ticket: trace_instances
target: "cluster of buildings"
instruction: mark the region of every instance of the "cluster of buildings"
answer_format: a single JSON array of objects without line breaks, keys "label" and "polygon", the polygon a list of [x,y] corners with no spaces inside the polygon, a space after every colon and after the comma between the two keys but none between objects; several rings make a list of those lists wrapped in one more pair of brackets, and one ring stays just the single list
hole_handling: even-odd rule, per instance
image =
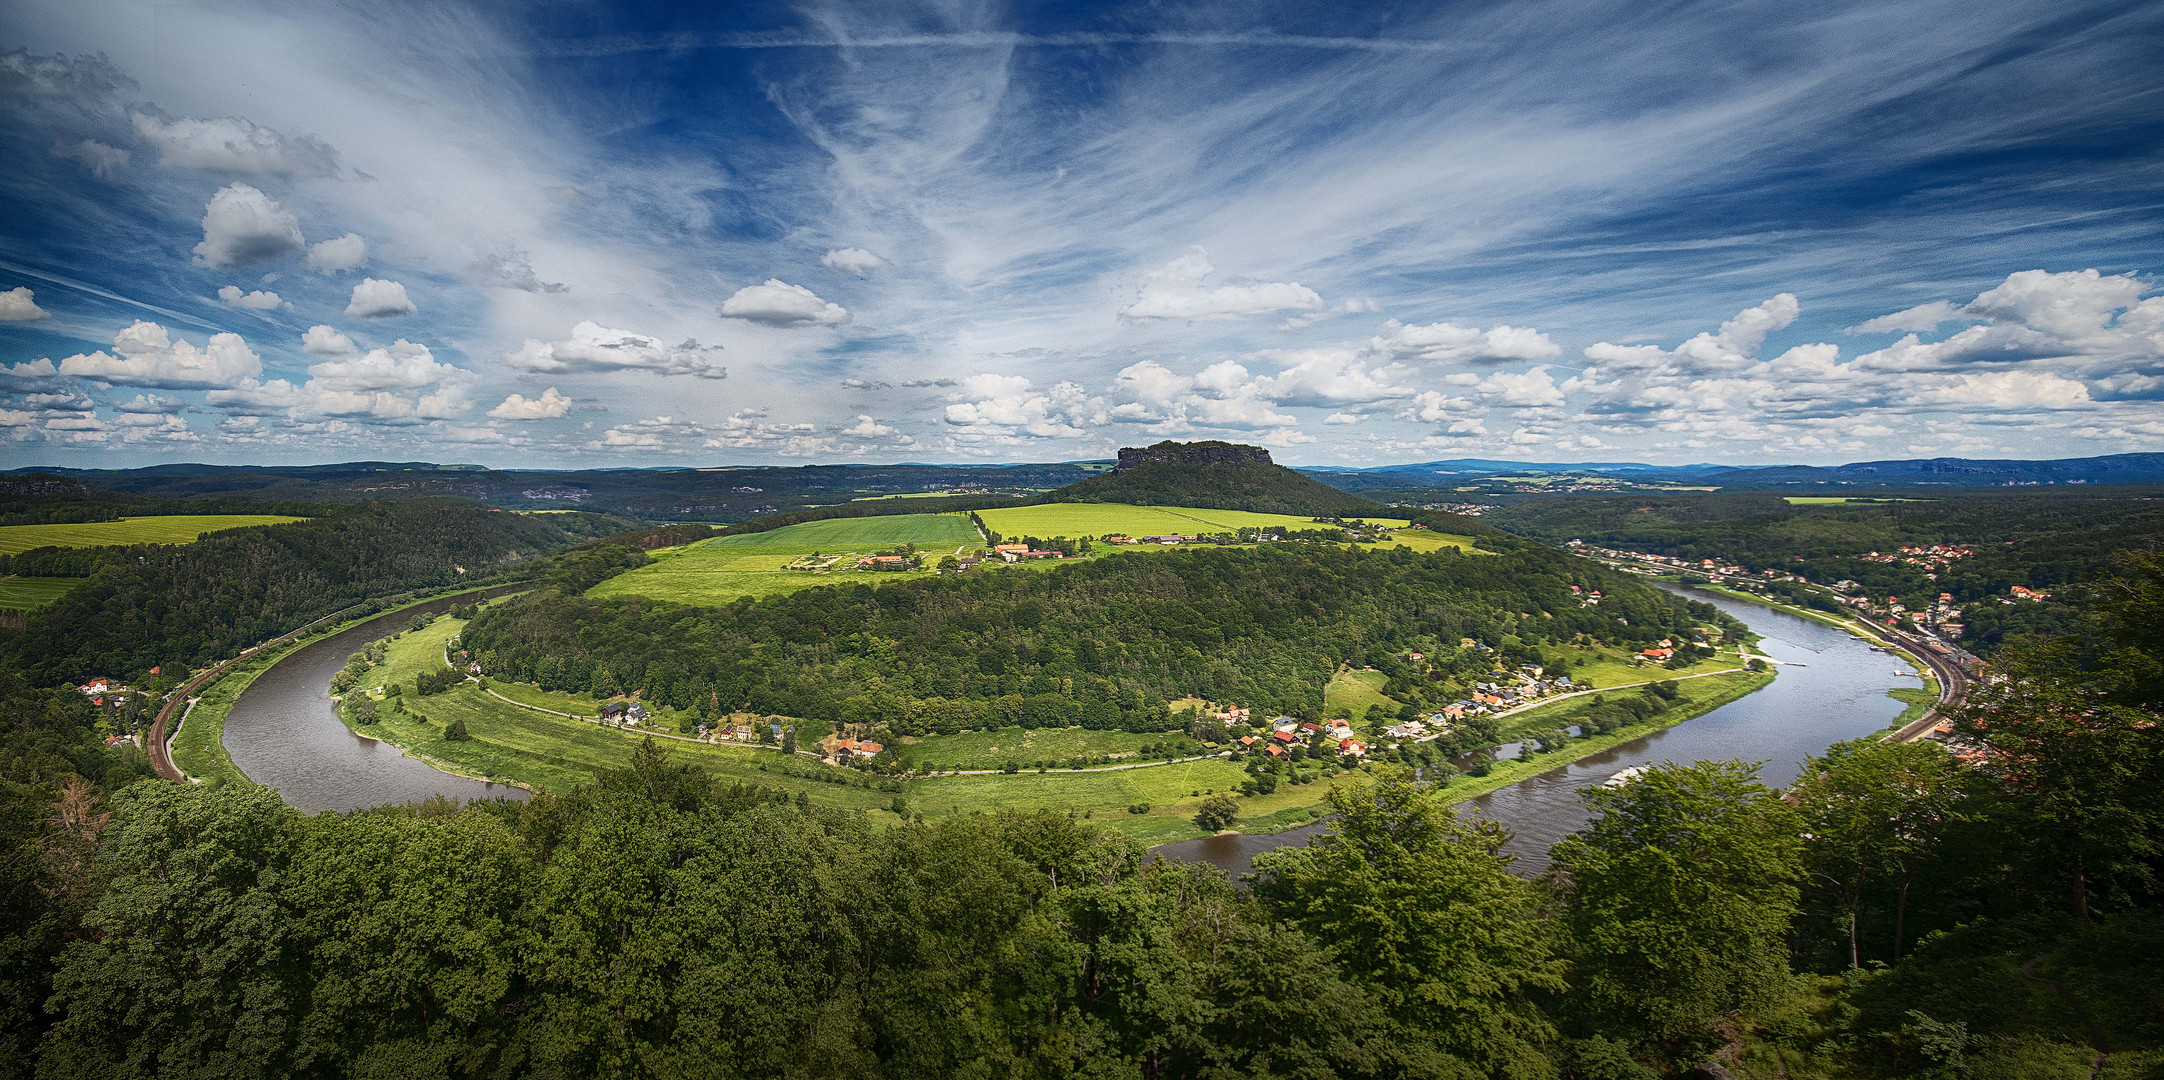
[{"label": "cluster of buildings", "polygon": [[[1054,550],[1036,550],[1026,543],[1007,543],[993,546],[990,550],[992,555],[1007,563],[1013,563],[1030,560],[1047,558],[1054,559],[1065,558],[1064,553]],[[962,560],[965,569],[977,564],[966,560]]]},{"label": "cluster of buildings", "polygon": [[1430,741],[1453,730],[1454,722],[1469,717],[1509,711],[1545,697],[1577,691],[1582,688],[1566,675],[1547,676],[1539,666],[1525,666],[1513,682],[1477,682],[1470,697],[1451,703],[1424,718],[1400,722],[1384,728],[1384,733],[1393,737],[1420,742]]},{"label": "cluster of buildings", "polygon": [[1144,536],[1110,535],[1103,537],[1104,542],[1123,545],[1143,544],[1176,545],[1185,542],[1191,542],[1197,539],[1197,534],[1161,534]]},{"label": "cluster of buildings", "polygon": [[618,723],[634,726],[643,724],[651,719],[649,712],[642,704],[636,701],[612,701],[601,706],[601,717],[605,722]]},{"label": "cluster of buildings", "polygon": [[[1293,746],[1304,746],[1356,759],[1363,757],[1368,751],[1367,745],[1357,737],[1346,719],[1333,719],[1322,723],[1304,722],[1290,716],[1277,716],[1270,721],[1271,730],[1267,735],[1242,737],[1236,741],[1242,749],[1280,760],[1289,759]],[[1247,710],[1239,709],[1239,713],[1245,716]]]},{"label": "cluster of buildings", "polygon": [[835,738],[828,747],[829,755],[837,765],[859,760],[870,760],[885,750],[883,744],[874,741],[843,738]]},{"label": "cluster of buildings", "polygon": [[1943,569],[1950,562],[1974,555],[1973,549],[1956,546],[1935,544],[1926,546],[1902,546],[1892,553],[1869,552],[1861,557],[1866,561],[1889,565],[1904,564],[1932,571]]}]

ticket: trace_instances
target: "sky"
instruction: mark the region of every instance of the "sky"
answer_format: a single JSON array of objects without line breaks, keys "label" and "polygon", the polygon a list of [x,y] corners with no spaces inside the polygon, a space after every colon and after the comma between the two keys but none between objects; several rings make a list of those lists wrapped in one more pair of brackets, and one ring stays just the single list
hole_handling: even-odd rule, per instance
[{"label": "sky", "polygon": [[1283,463],[1364,466],[1450,458],[1812,464],[1928,456],[2043,458],[2164,449],[2164,4],[2059,2],[1726,2],[940,4],[296,3],[9,0],[0,19],[0,467],[417,460],[531,468],[1081,460],[1169,437],[1260,443]]}]

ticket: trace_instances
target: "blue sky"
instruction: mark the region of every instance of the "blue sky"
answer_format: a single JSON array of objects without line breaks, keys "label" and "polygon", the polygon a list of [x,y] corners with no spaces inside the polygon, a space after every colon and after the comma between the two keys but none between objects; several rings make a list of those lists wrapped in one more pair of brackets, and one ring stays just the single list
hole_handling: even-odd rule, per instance
[{"label": "blue sky", "polygon": [[912,5],[282,4],[14,0],[0,19],[0,438],[9,465],[411,459],[533,467],[1075,459],[1165,437],[1256,441],[1287,462],[1360,465],[1451,457],[1811,463],[1935,455],[2046,457],[2164,448],[2164,59],[2164,8],[2153,3]]}]

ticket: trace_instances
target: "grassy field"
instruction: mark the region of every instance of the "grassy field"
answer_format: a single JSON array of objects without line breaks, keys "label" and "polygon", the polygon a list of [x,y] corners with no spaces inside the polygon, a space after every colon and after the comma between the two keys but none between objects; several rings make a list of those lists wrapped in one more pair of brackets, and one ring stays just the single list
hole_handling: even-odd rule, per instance
[{"label": "grassy field", "polygon": [[596,597],[635,595],[685,604],[718,605],[743,597],[764,597],[832,584],[878,584],[926,576],[931,572],[788,571],[783,568],[800,556],[817,552],[831,555],[847,552],[863,554],[909,542],[932,554],[981,544],[981,539],[967,518],[953,515],[915,514],[816,521],[760,533],[720,537],[656,554],[654,563],[603,581],[588,593]]},{"label": "grassy field", "polygon": [[171,761],[184,774],[210,785],[251,783],[231,760],[222,744],[223,723],[240,695],[266,669],[300,645],[296,644],[274,652],[257,656],[237,666],[203,691],[192,710],[188,711],[171,745]]},{"label": "grassy field", "polygon": [[281,524],[304,519],[277,515],[176,515],[128,518],[113,522],[0,526],[0,554],[11,555],[43,546],[86,547],[150,543],[171,544],[193,543],[202,533],[251,526]]},{"label": "grassy field", "polygon": [[[1119,731],[1097,731],[1078,727],[1027,729],[1016,727],[933,736],[904,742],[896,748],[897,756],[910,766],[923,765],[942,771],[957,769],[998,769],[1012,761],[1029,768],[1038,762],[1058,763],[1077,758],[1134,758],[1141,746],[1169,741],[1187,743],[1180,733],[1139,734]],[[1197,744],[1191,752],[1202,752]]]},{"label": "grassy field", "polygon": [[1382,688],[1389,678],[1380,671],[1347,669],[1337,673],[1325,689],[1325,708],[1332,715],[1336,715],[1341,707],[1352,717],[1363,717],[1370,705],[1380,705],[1395,716],[1400,704],[1382,694]]},{"label": "grassy field", "polygon": [[83,578],[30,577],[0,577],[0,609],[34,609],[46,605],[87,580]]},{"label": "grassy field", "polygon": [[1243,769],[1225,758],[1208,759],[1121,770],[944,776],[915,779],[908,783],[910,801],[928,817],[995,809],[1049,810],[1103,815],[1116,812],[1119,818],[1135,817],[1127,813],[1128,807],[1147,803],[1156,817],[1170,816],[1183,822],[1193,814],[1203,795],[1234,790],[1247,777]]},{"label": "grassy field", "polygon": [[[1225,532],[1241,528],[1317,528],[1309,517],[1192,508],[1114,504],[1065,503],[991,509],[978,512],[988,527],[1008,537],[1035,536],[1043,538],[1092,538],[1108,534],[1147,535]],[[1405,520],[1376,518],[1380,523],[1402,526]]]}]

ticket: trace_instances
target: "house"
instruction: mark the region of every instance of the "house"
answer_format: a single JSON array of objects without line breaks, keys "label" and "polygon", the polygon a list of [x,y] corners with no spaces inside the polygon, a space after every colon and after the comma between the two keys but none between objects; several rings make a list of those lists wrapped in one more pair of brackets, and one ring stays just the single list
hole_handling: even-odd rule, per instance
[{"label": "house", "polygon": [[1254,736],[1243,736],[1238,741],[1243,748],[1252,749],[1260,740]]},{"label": "house", "polygon": [[1031,549],[1025,542],[1016,544],[1001,544],[993,546],[992,552],[999,555],[1014,554],[1018,555],[1029,553]]},{"label": "house", "polygon": [[909,560],[903,556],[886,555],[888,556],[875,556],[867,560],[874,571],[901,571],[909,569]]},{"label": "house", "polygon": [[[100,678],[91,681],[80,686],[79,691],[87,696],[101,694],[107,691],[110,685],[108,680]],[[2027,590],[2019,590],[2024,592]]]},{"label": "house", "polygon": [[1304,734],[1311,735],[1321,730],[1319,726],[1311,722],[1300,724],[1298,730]]},{"label": "house", "polygon": [[1341,754],[1358,757],[1364,755],[1367,751],[1366,745],[1355,739],[1347,738],[1339,741],[1338,747]]},{"label": "house", "polygon": [[974,556],[960,557],[958,561],[960,569],[965,570],[973,569],[982,563],[982,558]]},{"label": "house", "polygon": [[1163,535],[1144,536],[1140,538],[1141,542],[1165,545],[1177,545],[1184,539],[1178,535],[1167,534]]},{"label": "house", "polygon": [[1673,658],[1674,652],[1673,648],[1656,647],[1642,650],[1642,654],[1646,659],[1665,661]]},{"label": "house", "polygon": [[1281,759],[1289,757],[1289,753],[1283,746],[1273,743],[1267,747],[1267,751],[1272,757]]},{"label": "house", "polygon": [[1291,730],[1280,730],[1273,733],[1271,738],[1277,746],[1296,742],[1298,738]]}]

